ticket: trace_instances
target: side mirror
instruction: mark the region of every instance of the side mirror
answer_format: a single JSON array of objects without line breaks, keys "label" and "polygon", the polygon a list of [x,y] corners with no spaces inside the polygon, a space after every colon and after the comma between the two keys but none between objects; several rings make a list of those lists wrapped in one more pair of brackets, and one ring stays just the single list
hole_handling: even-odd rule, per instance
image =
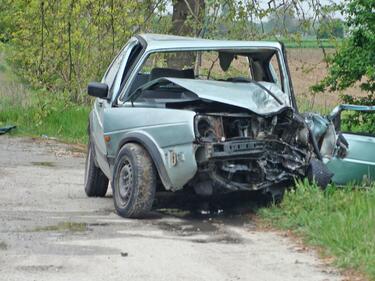
[{"label": "side mirror", "polygon": [[88,85],[88,95],[95,97],[106,99],[107,99],[108,95],[108,85],[104,83],[94,82],[90,82]]}]

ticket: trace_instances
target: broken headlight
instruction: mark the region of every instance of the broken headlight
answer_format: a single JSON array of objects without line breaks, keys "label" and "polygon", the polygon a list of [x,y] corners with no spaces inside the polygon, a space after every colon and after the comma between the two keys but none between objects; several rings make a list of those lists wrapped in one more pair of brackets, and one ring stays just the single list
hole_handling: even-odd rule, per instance
[{"label": "broken headlight", "polygon": [[195,133],[197,138],[202,140],[205,141],[216,141],[220,140],[224,137],[223,132],[223,128],[222,121],[221,117],[216,116],[202,115],[197,115],[195,118]]}]

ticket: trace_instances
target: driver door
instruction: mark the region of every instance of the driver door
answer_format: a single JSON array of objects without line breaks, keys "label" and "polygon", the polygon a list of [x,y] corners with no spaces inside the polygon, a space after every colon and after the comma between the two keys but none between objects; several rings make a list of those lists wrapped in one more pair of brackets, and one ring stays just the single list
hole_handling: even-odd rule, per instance
[{"label": "driver door", "polygon": [[103,124],[104,112],[112,107],[113,100],[115,99],[120,89],[122,80],[124,76],[124,70],[129,68],[127,65],[133,49],[139,44],[137,38],[132,38],[123,48],[108,68],[101,82],[107,84],[109,90],[107,99],[96,98],[91,119],[91,140],[94,146],[97,163],[105,175],[110,179],[112,177],[107,158],[107,153],[106,144],[104,140],[104,133]]}]

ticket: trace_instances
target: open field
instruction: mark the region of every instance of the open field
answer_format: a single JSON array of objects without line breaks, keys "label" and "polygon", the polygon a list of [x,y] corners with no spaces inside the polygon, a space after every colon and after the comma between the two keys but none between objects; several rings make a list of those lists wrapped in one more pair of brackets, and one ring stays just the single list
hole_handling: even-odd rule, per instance
[{"label": "open field", "polygon": [[[309,90],[310,87],[323,79],[327,72],[327,66],[324,60],[324,56],[322,50],[317,48],[305,48],[301,49],[287,49],[289,67],[290,69],[294,88],[301,111],[317,111],[326,112],[330,110],[340,103],[340,93],[336,92],[332,93],[327,92],[314,95],[313,96]],[[356,96],[364,95],[359,88],[352,87],[354,88],[347,89],[344,93]],[[326,49],[327,54],[334,52],[334,49]]]}]

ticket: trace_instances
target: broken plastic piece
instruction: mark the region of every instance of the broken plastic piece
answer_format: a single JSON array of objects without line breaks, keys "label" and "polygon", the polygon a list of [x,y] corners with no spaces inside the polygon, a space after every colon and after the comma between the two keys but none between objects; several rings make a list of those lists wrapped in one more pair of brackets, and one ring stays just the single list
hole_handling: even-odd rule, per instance
[{"label": "broken plastic piece", "polygon": [[16,126],[14,125],[10,125],[8,126],[7,126],[0,128],[0,135],[10,132],[11,130],[16,128]]}]

